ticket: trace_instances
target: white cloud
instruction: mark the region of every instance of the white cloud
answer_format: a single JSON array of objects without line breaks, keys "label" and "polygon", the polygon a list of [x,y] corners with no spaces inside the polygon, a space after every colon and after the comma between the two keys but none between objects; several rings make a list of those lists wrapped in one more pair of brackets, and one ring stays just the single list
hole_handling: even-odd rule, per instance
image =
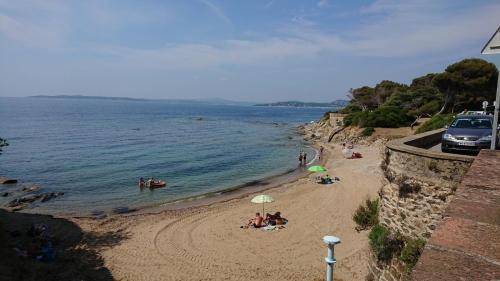
[{"label": "white cloud", "polygon": [[[265,38],[253,40],[227,40],[210,43],[190,44],[184,44],[153,50],[147,50],[123,48],[116,48],[104,49],[108,54],[112,54],[120,58],[125,62],[148,67],[171,68],[203,68],[224,65],[240,65],[265,64],[290,59],[318,57],[322,54],[360,56],[399,57],[428,55],[458,51],[483,38],[486,40],[496,26],[498,17],[500,13],[500,5],[490,5],[457,13],[443,18],[438,14],[418,14],[422,10],[401,9],[391,10],[389,15],[376,21],[361,25],[346,36],[324,32],[312,28],[289,30],[287,35],[279,37]],[[415,13],[409,18],[409,13]],[[295,20],[300,22],[300,17]]]},{"label": "white cloud", "polygon": [[211,2],[207,0],[200,0],[201,4],[202,3],[206,6],[219,18],[229,24],[231,24],[231,20],[226,16],[222,9],[217,6]]},{"label": "white cloud", "polygon": [[267,9],[271,7],[274,3],[274,0],[272,0],[270,1],[264,5],[264,8]]},{"label": "white cloud", "polygon": [[57,47],[61,45],[64,39],[64,36],[66,32],[65,27],[54,23],[37,24],[20,19],[16,19],[7,15],[0,14],[0,33],[11,40],[18,41],[30,47],[40,48]]},{"label": "white cloud", "polygon": [[301,26],[308,27],[310,27],[316,25],[316,23],[315,22],[308,19],[304,15],[300,15],[298,16],[294,16],[291,20],[292,22]]},{"label": "white cloud", "polygon": [[[292,19],[293,27],[280,35],[268,36],[250,40],[228,40],[170,45],[162,48],[146,49],[101,44],[94,49],[96,53],[110,56],[115,58],[105,62],[146,67],[171,69],[180,68],[205,68],[223,65],[244,65],[267,64],[300,58],[320,57],[324,55],[337,56],[379,56],[386,57],[419,56],[460,51],[481,40],[487,40],[497,26],[500,15],[500,4],[483,5],[473,9],[446,11],[443,4],[427,0],[417,3],[403,2],[392,0],[378,0],[371,5],[362,8],[363,17],[360,22],[348,30],[326,32],[322,30],[321,26],[303,16],[297,16]],[[32,47],[63,44],[67,32],[62,21],[49,21],[29,20],[0,13],[0,33],[11,40],[23,42]],[[206,0],[199,0],[225,22],[230,22],[221,9]],[[0,1],[0,8],[10,3]],[[104,13],[104,20],[118,21],[108,18]],[[47,9],[60,9],[49,5]]]},{"label": "white cloud", "polygon": [[317,4],[318,7],[323,8],[329,6],[329,1],[327,0],[320,0]]}]

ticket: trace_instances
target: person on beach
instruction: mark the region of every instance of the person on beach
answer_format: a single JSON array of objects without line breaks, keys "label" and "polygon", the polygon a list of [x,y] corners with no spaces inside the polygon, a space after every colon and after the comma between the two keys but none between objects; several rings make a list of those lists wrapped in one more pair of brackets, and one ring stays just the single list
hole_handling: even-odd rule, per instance
[{"label": "person on beach", "polygon": [[248,226],[252,226],[256,228],[259,228],[263,226],[263,224],[264,218],[259,214],[261,213],[257,212],[255,218],[250,220],[249,221]]},{"label": "person on beach", "polygon": [[324,147],[322,146],[320,146],[319,154],[319,158],[318,158],[320,161],[323,155]]},{"label": "person on beach", "polygon": [[343,143],[342,147],[343,145],[342,153],[345,159],[351,159],[362,158],[362,157],[361,153],[355,152],[353,150],[353,146],[351,143],[345,144],[347,143]]},{"label": "person on beach", "polygon": [[304,152],[303,157],[303,165],[306,166],[307,164],[307,153]]},{"label": "person on beach", "polygon": [[303,155],[302,150],[299,154],[299,158],[298,156],[299,162],[299,166],[302,166],[303,162],[302,163],[303,159]]}]

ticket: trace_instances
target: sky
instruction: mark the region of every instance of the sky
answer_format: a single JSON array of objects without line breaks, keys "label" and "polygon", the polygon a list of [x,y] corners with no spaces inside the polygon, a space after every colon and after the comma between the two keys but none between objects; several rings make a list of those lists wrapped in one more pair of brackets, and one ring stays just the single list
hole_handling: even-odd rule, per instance
[{"label": "sky", "polygon": [[312,101],[329,101],[346,98],[348,90],[366,85],[373,86],[383,79],[409,84],[413,78],[432,72],[441,72],[450,64],[465,58],[476,57],[485,59],[500,66],[500,55],[480,55],[481,49],[500,24],[500,0],[420,0],[416,1],[378,0],[251,0],[167,0],[163,1],[95,0],[78,1],[66,0],[0,0],[0,96],[17,97],[36,95],[57,95],[61,94],[172,99],[203,99],[220,98],[237,101],[266,102],[291,100]]}]

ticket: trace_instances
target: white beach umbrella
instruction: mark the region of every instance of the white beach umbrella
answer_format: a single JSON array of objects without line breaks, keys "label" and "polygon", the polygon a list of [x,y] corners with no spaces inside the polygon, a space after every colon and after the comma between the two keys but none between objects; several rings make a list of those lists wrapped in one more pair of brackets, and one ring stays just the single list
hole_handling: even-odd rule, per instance
[{"label": "white beach umbrella", "polygon": [[274,201],[274,199],[269,195],[262,195],[264,194],[256,196],[250,201],[253,203],[262,204],[263,211],[262,212],[262,216],[264,216],[265,215],[264,210],[264,204],[266,203],[270,203]]}]

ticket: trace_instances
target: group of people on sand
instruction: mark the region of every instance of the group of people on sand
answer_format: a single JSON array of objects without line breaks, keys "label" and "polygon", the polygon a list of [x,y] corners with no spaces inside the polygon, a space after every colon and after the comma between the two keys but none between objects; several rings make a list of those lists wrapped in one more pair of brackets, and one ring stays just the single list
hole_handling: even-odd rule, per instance
[{"label": "group of people on sand", "polygon": [[246,227],[250,227],[259,228],[269,226],[284,225],[288,222],[285,218],[281,217],[281,213],[277,212],[274,214],[267,213],[265,218],[261,216],[260,212],[256,212],[255,218],[251,219],[246,226]]},{"label": "group of people on sand", "polygon": [[353,144],[349,143],[343,143],[342,146],[342,154],[344,158],[349,159],[353,159],[362,158],[362,157],[361,153],[353,151]]},{"label": "group of people on sand", "polygon": [[337,177],[335,177],[332,179],[328,174],[324,177],[318,177],[317,179],[317,183],[322,184],[331,184],[335,182],[335,181],[339,181],[341,180]]},{"label": "group of people on sand", "polygon": [[303,151],[300,151],[298,158],[299,162],[299,166],[306,166],[307,164],[307,153]]}]

